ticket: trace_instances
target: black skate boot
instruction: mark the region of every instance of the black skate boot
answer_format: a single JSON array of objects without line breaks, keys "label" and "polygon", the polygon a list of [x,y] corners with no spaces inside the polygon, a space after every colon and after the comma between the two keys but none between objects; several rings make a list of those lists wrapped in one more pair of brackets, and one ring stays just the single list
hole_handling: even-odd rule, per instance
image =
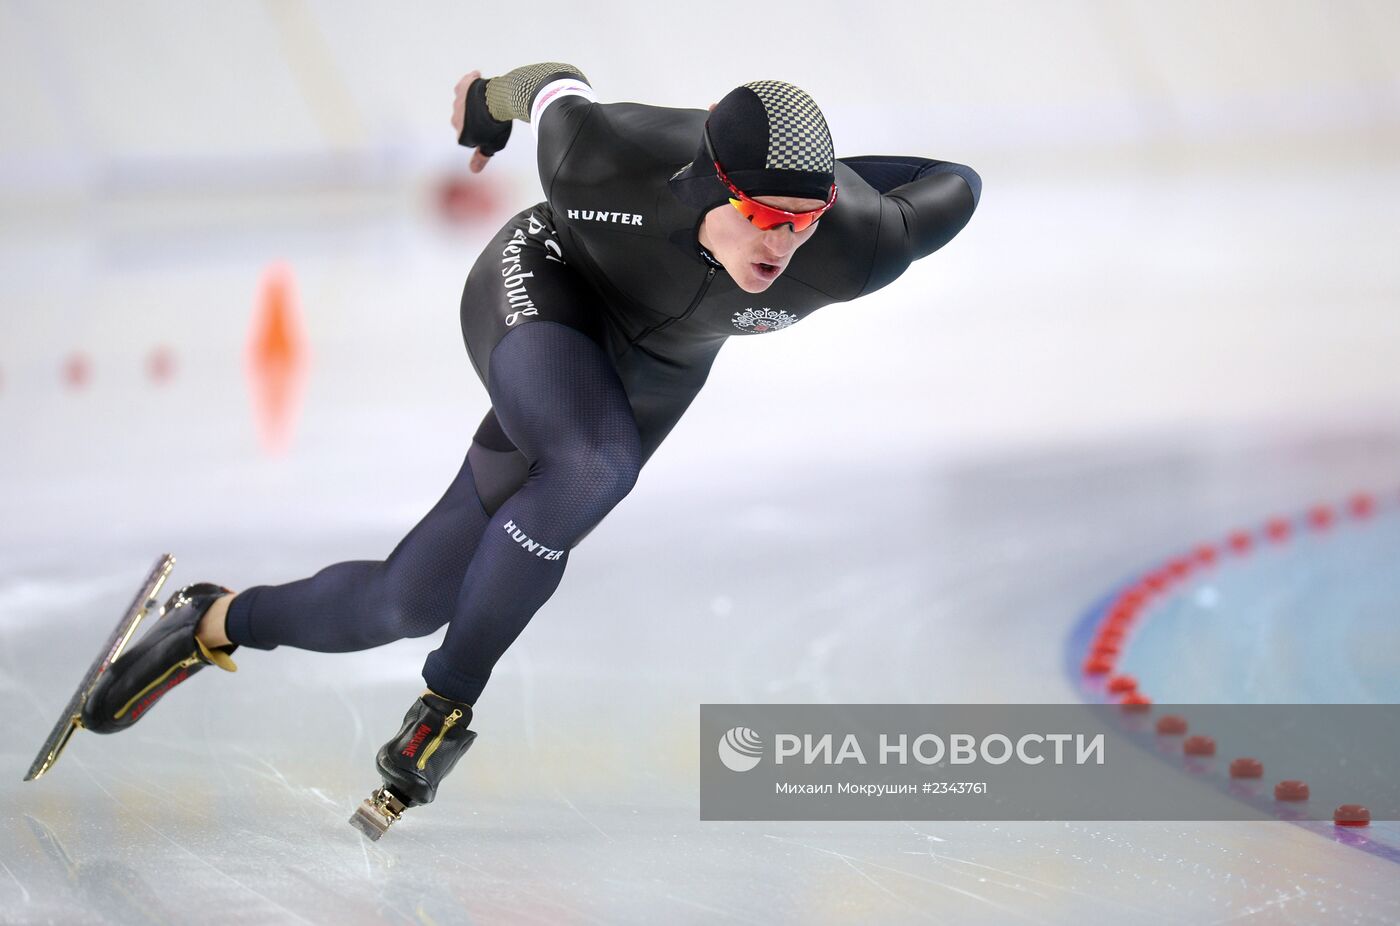
[{"label": "black skate boot", "polygon": [[372,840],[377,840],[401,815],[404,809],[432,802],[440,783],[475,740],[477,734],[467,728],[472,718],[471,704],[455,702],[429,692],[419,698],[408,711],[398,734],[379,750],[376,761],[385,784],[362,803],[349,822]]},{"label": "black skate boot", "polygon": [[231,593],[228,589],[209,583],[200,583],[180,589],[168,600],[154,626],[106,669],[90,692],[82,708],[81,719],[83,728],[96,733],[113,733],[130,727],[170,690],[207,665],[212,664],[230,672],[236,671],[236,666],[229,656],[237,647],[232,645],[211,649],[196,638],[195,633],[199,620],[218,598]]}]

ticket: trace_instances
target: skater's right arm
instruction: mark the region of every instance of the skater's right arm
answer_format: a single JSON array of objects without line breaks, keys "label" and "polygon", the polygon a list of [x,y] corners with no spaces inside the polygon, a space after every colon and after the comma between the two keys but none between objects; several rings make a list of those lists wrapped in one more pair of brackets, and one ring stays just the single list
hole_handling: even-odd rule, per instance
[{"label": "skater's right arm", "polygon": [[[506,145],[514,119],[531,122],[539,139],[539,163],[541,178],[547,193],[559,166],[586,118],[587,111],[596,99],[584,74],[571,64],[548,62],[517,68],[503,75],[487,80],[481,79],[479,70],[469,73],[457,83],[452,125],[458,130],[460,144],[477,149],[470,167],[474,173],[485,167],[486,159]],[[541,127],[542,117],[551,108],[557,112],[549,120],[548,132]]]}]

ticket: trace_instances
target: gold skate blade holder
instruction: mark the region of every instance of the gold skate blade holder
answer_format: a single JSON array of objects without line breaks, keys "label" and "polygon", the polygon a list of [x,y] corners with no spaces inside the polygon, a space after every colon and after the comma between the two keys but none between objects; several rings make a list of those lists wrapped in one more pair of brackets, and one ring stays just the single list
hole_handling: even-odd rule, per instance
[{"label": "gold skate blade holder", "polygon": [[122,653],[143,619],[158,606],[157,595],[174,567],[175,559],[172,554],[165,554],[158,558],[121,620],[109,636],[99,654],[89,667],[39,752],[25,777],[25,781],[36,780],[48,771],[57,761],[75,730],[82,726],[81,715],[87,696],[100,676]]},{"label": "gold skate blade holder", "polygon": [[377,841],[388,829],[390,825],[399,820],[407,806],[383,786],[373,792],[356,810],[348,822],[372,841]]}]

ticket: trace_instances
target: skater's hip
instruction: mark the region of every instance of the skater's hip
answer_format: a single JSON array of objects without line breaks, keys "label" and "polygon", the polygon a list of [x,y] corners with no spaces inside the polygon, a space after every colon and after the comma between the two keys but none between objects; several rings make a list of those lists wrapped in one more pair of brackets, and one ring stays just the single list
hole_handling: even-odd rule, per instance
[{"label": "skater's hip", "polygon": [[514,215],[488,243],[469,274],[462,295],[460,315],[464,341],[475,370],[485,384],[489,384],[490,354],[503,337],[517,327],[539,321],[551,321],[577,330],[606,347],[602,304],[585,279],[567,263],[550,206],[543,201]]}]

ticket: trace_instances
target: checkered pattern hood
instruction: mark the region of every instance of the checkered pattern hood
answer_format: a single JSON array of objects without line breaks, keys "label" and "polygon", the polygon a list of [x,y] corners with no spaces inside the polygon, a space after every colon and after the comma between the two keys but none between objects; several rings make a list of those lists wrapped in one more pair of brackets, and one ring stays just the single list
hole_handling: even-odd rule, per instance
[{"label": "checkered pattern hood", "polygon": [[[773,80],[750,81],[725,95],[706,121],[717,158],[731,180],[749,196],[776,195],[826,200],[834,177],[834,152],[829,130],[820,109],[806,92],[789,83]],[[697,139],[696,158],[671,179],[671,188],[680,200],[703,211],[726,202],[729,193],[715,174],[703,138]]]}]

